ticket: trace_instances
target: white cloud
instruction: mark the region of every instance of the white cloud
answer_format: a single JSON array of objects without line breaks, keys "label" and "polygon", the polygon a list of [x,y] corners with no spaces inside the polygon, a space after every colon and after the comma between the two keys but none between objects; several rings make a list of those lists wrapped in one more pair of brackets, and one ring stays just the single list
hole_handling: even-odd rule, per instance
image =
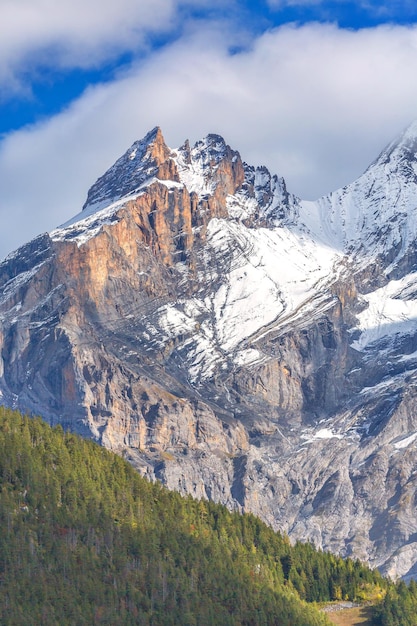
[{"label": "white cloud", "polygon": [[40,125],[17,132],[7,137],[0,146],[0,213],[3,225],[0,237],[0,257],[41,230],[50,229],[78,212],[92,183],[131,143],[157,124],[161,126],[168,144],[176,148],[186,137],[193,141],[210,132],[218,132],[252,164],[264,163],[286,178],[290,190],[306,198],[315,197],[351,181],[362,172],[389,140],[417,116],[417,28],[387,26],[356,32],[339,29],[335,26],[315,24],[298,28],[288,26],[265,33],[243,52],[231,55],[226,47],[233,39],[232,34],[218,26],[201,28],[151,56],[113,83],[91,89],[65,112]]},{"label": "white cloud", "polygon": [[176,8],[185,1],[177,0],[106,0],[24,0],[0,0],[0,80],[11,90],[24,87],[28,77],[39,65],[69,67],[92,67],[122,51],[139,49],[145,45],[147,32],[160,32],[170,28],[176,16]]}]

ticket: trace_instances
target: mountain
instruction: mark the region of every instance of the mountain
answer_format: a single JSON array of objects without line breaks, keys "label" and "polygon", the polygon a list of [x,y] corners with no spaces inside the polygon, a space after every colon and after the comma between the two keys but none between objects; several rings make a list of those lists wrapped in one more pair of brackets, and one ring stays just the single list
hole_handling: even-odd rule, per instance
[{"label": "mountain", "polygon": [[5,259],[0,266],[0,394],[4,405],[42,415],[47,421],[99,441],[104,446],[126,457],[145,477],[160,480],[171,489],[225,504],[232,510],[251,511],[293,539],[312,540],[318,547],[362,559],[389,575],[410,577],[417,572],[417,418],[416,414],[417,324],[417,123],[391,144],[356,182],[314,202],[303,202],[288,191],[284,180],[261,166],[249,166],[217,134],[174,150],[168,147],[158,127],[136,142],[90,189],[82,212],[61,227],[35,239]]}]

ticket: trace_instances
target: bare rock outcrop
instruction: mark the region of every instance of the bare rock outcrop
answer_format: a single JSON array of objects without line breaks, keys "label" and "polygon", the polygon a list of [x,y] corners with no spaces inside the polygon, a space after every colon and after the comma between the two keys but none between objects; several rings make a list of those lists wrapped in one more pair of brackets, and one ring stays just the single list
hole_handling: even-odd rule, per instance
[{"label": "bare rock outcrop", "polygon": [[[415,201],[417,185],[408,168],[397,164],[414,158],[412,131],[383,154],[356,183],[314,203],[304,203],[288,192],[285,181],[262,167],[248,166],[218,135],[211,135],[191,147],[187,141],[178,151],[168,148],[158,127],[134,145],[91,187],[83,213],[62,227],[27,244],[0,264],[0,400],[5,404],[42,415],[46,420],[90,437],[129,459],[140,472],[181,492],[222,502],[232,508],[253,512],[294,539],[310,540],[325,549],[364,559],[392,576],[413,576],[417,570],[417,327],[414,320],[417,307]],[[379,191],[395,189],[395,202]]]}]

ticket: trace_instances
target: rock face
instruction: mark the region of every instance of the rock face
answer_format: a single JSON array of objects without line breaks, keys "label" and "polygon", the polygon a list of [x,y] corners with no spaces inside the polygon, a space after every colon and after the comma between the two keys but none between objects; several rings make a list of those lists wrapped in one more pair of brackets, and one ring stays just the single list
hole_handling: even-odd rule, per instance
[{"label": "rock face", "polygon": [[129,459],[140,472],[182,492],[219,501],[232,508],[253,512],[294,539],[311,540],[322,548],[363,559],[394,577],[417,575],[417,152],[417,124],[395,140],[355,183],[315,202],[303,202],[289,193],[283,180],[262,167],[250,167],[217,134],[173,151],[166,145],[159,127],[137,142],[90,189],[83,211],[67,224],[26,244],[0,264],[0,399],[4,404],[42,415],[47,420],[93,438]]}]

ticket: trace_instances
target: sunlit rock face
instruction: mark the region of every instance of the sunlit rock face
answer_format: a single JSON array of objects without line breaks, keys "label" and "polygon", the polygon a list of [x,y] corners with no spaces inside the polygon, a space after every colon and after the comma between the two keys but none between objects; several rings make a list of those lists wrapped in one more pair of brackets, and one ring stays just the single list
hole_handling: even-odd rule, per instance
[{"label": "sunlit rock face", "polygon": [[26,244],[0,264],[0,398],[2,403],[41,415],[47,420],[92,438],[129,459],[140,472],[179,491],[225,503],[232,509],[251,511],[295,539],[312,540],[320,547],[366,560],[392,576],[409,576],[417,571],[417,384],[417,127],[413,124],[398,140],[392,143],[356,182],[314,202],[303,202],[290,193],[281,177],[272,175],[264,166],[249,166],[217,135],[210,135],[192,146],[187,142],[175,151],[167,146],[159,127],[135,143],[91,188],[82,212],[65,225]]}]

